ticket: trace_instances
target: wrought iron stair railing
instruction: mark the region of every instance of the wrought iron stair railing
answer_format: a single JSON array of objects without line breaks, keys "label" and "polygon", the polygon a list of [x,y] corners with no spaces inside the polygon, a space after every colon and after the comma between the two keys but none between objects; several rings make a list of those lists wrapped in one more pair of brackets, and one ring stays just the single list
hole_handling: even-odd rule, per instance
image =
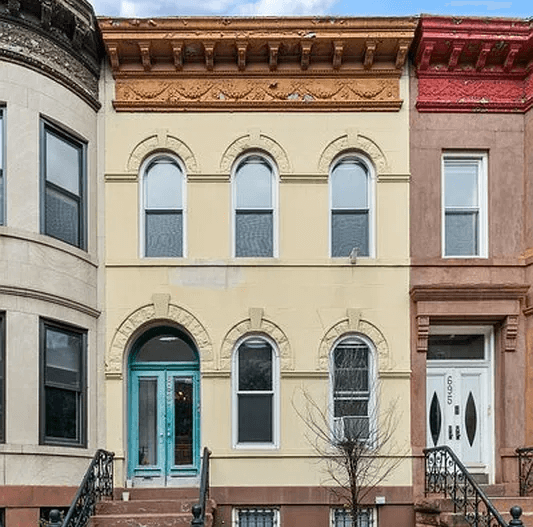
[{"label": "wrought iron stair railing", "polygon": [[202,458],[200,486],[199,501],[192,507],[193,519],[191,523],[191,527],[204,527],[206,514],[207,501],[209,497],[209,479],[210,459],[211,451],[206,447],[204,447]]},{"label": "wrought iron stair railing", "polygon": [[55,523],[55,520],[59,520],[59,513],[57,510],[51,511],[50,515],[51,525],[58,525],[62,527],[85,527],[88,523],[90,518],[94,513],[97,502],[103,497],[106,496],[113,498],[113,469],[114,453],[99,448],[95,454],[87,470],[69,509],[63,521]]},{"label": "wrought iron stair railing", "polygon": [[532,494],[533,490],[533,447],[523,447],[521,448],[517,448],[516,451],[518,457],[519,475],[519,486],[520,496],[528,496]]},{"label": "wrought iron stair railing", "polygon": [[425,494],[440,494],[452,500],[454,507],[454,512],[462,514],[469,525],[473,527],[509,527],[479,485],[455,454],[452,449],[447,446],[424,449],[425,461]]}]

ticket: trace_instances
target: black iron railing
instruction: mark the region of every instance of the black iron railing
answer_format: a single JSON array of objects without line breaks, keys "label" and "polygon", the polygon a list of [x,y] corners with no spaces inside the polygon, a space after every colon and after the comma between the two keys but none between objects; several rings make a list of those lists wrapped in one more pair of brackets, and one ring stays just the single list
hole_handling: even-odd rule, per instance
[{"label": "black iron railing", "polygon": [[527,496],[531,494],[533,490],[533,447],[524,447],[522,448],[517,448],[516,451],[518,457],[519,473],[519,486],[520,496]]},{"label": "black iron railing", "polygon": [[425,494],[441,494],[445,497],[450,498],[454,505],[454,511],[462,514],[471,527],[509,527],[479,485],[451,449],[447,446],[424,449],[425,459]]},{"label": "black iron railing", "polygon": [[[88,523],[89,519],[94,513],[95,507],[98,501],[104,496],[113,497],[113,465],[114,453],[100,449],[95,454],[86,472],[81,484],[69,509],[62,523],[58,522],[61,527],[85,527]],[[53,522],[59,520],[59,514],[57,510],[50,513],[50,520]]]},{"label": "black iron railing", "polygon": [[209,497],[209,471],[210,457],[211,453],[207,447],[204,447],[202,458],[201,472],[200,489],[199,502],[192,507],[193,518],[191,526],[196,527],[204,527],[205,523],[207,500]]}]

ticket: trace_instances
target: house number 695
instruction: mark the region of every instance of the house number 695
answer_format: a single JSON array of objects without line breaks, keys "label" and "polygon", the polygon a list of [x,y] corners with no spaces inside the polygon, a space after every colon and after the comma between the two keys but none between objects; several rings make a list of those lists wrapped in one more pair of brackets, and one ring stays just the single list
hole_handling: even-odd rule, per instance
[{"label": "house number 695", "polygon": [[447,378],[447,385],[446,389],[447,393],[447,403],[448,405],[452,405],[453,401],[453,380],[451,375],[450,374]]}]

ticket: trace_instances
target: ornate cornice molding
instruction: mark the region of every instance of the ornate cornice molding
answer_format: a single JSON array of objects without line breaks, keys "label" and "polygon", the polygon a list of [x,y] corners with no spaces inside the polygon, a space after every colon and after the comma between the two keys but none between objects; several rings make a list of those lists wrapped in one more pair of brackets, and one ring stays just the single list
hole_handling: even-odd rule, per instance
[{"label": "ornate cornice molding", "polygon": [[464,285],[444,284],[442,285],[421,285],[412,287],[410,293],[411,297],[415,302],[424,301],[445,301],[500,300],[524,300],[529,289],[529,284],[520,284],[516,285],[512,284]]},{"label": "ornate cornice molding", "polygon": [[0,60],[13,62],[40,72],[65,86],[79,96],[95,109],[101,107],[98,98],[98,84],[100,65],[104,50],[94,13],[92,7],[83,0],[28,0],[23,2],[0,0]]},{"label": "ornate cornice molding", "polygon": [[533,105],[533,82],[531,74],[533,66],[533,27],[529,21],[517,19],[462,18],[426,16],[421,18],[413,48],[413,54],[418,80],[418,94],[416,106],[419,111],[446,112],[525,112]]},{"label": "ornate cornice molding", "polygon": [[99,20],[116,85],[115,110],[120,111],[177,111],[191,109],[198,111],[249,110],[293,110],[297,111],[344,110],[370,110],[397,111],[401,106],[399,81],[417,22],[415,18],[324,18],[160,18],[148,20],[105,18]]}]

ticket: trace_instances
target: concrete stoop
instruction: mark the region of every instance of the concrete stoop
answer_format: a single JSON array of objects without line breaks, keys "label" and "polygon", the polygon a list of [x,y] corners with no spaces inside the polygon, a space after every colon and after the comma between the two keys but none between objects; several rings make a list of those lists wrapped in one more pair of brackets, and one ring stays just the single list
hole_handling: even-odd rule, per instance
[{"label": "concrete stoop", "polygon": [[[102,501],[97,506],[95,514],[90,520],[89,527],[190,527],[192,519],[192,507],[198,500],[198,489],[125,489],[129,494],[127,502],[123,498],[123,494],[119,489],[115,494],[115,499]],[[213,500],[207,500],[206,527],[213,527],[213,515],[217,505]]]}]

